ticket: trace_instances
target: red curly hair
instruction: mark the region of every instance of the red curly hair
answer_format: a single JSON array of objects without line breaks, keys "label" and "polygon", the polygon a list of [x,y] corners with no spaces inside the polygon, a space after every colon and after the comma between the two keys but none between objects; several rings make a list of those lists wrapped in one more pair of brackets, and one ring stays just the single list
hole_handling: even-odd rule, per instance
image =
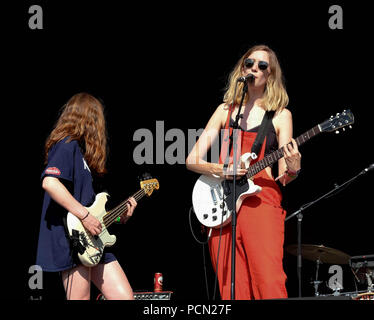
[{"label": "red curly hair", "polygon": [[77,140],[84,150],[84,157],[89,167],[94,170],[97,174],[103,174],[107,171],[105,167],[107,155],[107,140],[106,127],[104,113],[104,107],[100,101],[88,93],[79,93],[71,97],[61,110],[61,114],[54,128],[47,139],[45,145],[45,161],[47,162],[49,149],[56,143],[62,140],[66,137],[69,137],[68,141]]}]

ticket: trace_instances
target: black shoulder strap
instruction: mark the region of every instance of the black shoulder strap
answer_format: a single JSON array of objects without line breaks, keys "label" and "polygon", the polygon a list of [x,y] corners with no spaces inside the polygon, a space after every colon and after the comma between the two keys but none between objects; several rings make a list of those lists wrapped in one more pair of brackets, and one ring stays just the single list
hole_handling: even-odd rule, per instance
[{"label": "black shoulder strap", "polygon": [[255,140],[252,146],[251,152],[256,154],[257,155],[258,155],[261,149],[265,136],[266,136],[270,126],[273,117],[275,112],[273,111],[267,111],[264,116],[258,132]]}]

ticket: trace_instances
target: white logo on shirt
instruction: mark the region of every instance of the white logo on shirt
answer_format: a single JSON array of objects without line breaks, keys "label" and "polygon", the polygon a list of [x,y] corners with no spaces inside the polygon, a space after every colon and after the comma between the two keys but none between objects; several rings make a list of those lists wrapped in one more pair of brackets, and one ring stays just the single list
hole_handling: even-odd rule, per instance
[{"label": "white logo on shirt", "polygon": [[91,172],[85,160],[83,159],[85,158],[82,158],[84,166],[84,169],[86,169],[90,172]]}]

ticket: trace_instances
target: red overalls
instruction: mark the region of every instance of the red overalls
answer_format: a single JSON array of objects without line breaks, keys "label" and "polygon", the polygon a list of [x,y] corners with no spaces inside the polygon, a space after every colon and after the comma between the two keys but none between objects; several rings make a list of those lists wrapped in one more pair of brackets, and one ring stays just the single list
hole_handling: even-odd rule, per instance
[{"label": "red overalls", "polygon": [[[258,299],[287,298],[287,293],[285,285],[286,276],[283,270],[283,265],[284,221],[286,213],[281,206],[282,194],[277,184],[264,170],[254,176],[254,183],[262,187],[262,191],[256,195],[246,198],[237,214],[236,245],[235,299],[241,300]],[[231,251],[232,229],[231,223],[223,227],[219,255],[218,270],[217,274],[221,296],[223,300],[231,299]],[[217,257],[220,233],[220,228],[213,229],[209,244],[211,258],[214,270],[216,270]],[[239,130],[241,131],[239,142],[242,154],[250,152],[257,133]],[[257,160],[252,160],[252,164],[264,157],[266,137]],[[221,148],[221,164],[227,153],[227,144]]]}]

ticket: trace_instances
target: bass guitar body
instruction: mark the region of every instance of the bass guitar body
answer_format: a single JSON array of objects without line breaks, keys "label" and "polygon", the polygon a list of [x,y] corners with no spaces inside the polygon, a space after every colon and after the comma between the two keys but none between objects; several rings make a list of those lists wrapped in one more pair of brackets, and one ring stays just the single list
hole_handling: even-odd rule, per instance
[{"label": "bass guitar body", "polygon": [[75,244],[78,250],[78,256],[83,265],[90,267],[97,265],[102,257],[105,247],[114,245],[116,241],[116,236],[109,234],[105,225],[103,222],[103,217],[107,214],[105,207],[107,200],[108,194],[104,192],[97,194],[94,202],[91,206],[87,208],[90,214],[97,218],[102,223],[102,232],[96,236],[92,236],[84,227],[81,222],[76,216],[69,212],[67,216],[67,226],[70,237]]},{"label": "bass guitar body", "polygon": [[[67,227],[69,236],[73,244],[73,247],[78,251],[78,257],[83,265],[90,267],[92,267],[98,264],[103,255],[105,247],[109,247],[115,244],[117,236],[109,234],[108,227],[113,223],[123,214],[127,212],[128,208],[127,206],[129,199],[125,200],[113,209],[107,212],[105,206],[108,198],[108,194],[104,192],[97,194],[94,202],[90,207],[86,207],[89,213],[99,220],[102,226],[101,234],[93,236],[84,227],[81,222],[76,216],[69,212],[67,215]],[[150,196],[154,190],[159,190],[159,182],[155,179],[151,178],[148,174],[143,174],[144,179],[140,183],[141,189],[132,196],[137,202],[145,196]]]}]

